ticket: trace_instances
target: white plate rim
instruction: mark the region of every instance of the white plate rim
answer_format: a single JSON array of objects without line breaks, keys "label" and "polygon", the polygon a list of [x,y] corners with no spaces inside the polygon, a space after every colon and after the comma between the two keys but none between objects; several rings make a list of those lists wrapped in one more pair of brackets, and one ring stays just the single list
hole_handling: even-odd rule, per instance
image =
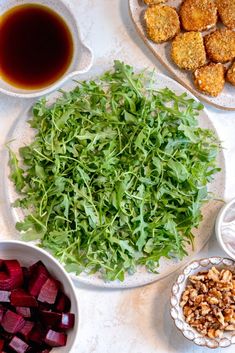
[{"label": "white plate rim", "polygon": [[[126,275],[125,280],[122,282],[118,280],[110,282],[105,282],[99,274],[89,275],[83,273],[77,276],[71,273],[70,274],[73,281],[77,284],[82,283],[89,286],[104,288],[117,289],[134,288],[152,283],[170,275],[186,264],[188,262],[192,260],[192,256],[196,255],[204,246],[208,242],[209,238],[208,236],[200,247],[201,248],[189,256],[187,256],[181,261],[177,261],[172,264],[173,268],[165,273],[154,274],[146,272],[144,278],[141,278],[137,271],[134,275]],[[8,173],[9,169],[8,164],[8,153],[5,151],[3,158],[4,173],[3,184],[5,202],[8,207],[6,211],[6,216],[8,219],[8,223],[13,229],[17,218],[14,214],[14,210],[11,206],[11,203],[8,192],[8,185],[10,182],[8,178]],[[156,72],[156,77],[158,77],[165,81],[167,87],[167,82],[171,85],[175,86],[177,94],[187,93],[188,97],[192,98],[198,102],[200,101],[195,96],[179,83],[171,78],[161,73]],[[223,150],[222,149],[219,155],[220,161],[220,166],[222,170],[220,177],[222,181],[222,197],[224,197],[225,190],[226,168]],[[219,137],[206,108],[202,110],[207,119],[207,122],[211,125],[216,136]],[[10,130],[7,137],[7,141],[12,141],[15,126],[13,125]],[[15,229],[12,239],[19,239],[19,233]],[[29,111],[29,107],[18,115],[20,117],[28,111]],[[32,107],[32,101],[28,106]],[[28,120],[24,117],[25,122]],[[52,94],[47,97],[53,96]]]}]

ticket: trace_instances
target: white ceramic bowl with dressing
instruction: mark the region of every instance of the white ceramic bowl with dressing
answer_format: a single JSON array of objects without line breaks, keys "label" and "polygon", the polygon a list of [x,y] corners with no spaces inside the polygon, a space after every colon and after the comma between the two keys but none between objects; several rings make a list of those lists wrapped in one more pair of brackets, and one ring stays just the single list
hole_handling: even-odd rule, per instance
[{"label": "white ceramic bowl with dressing", "polygon": [[72,78],[77,75],[87,72],[90,68],[93,62],[93,55],[91,49],[83,43],[77,23],[72,11],[69,7],[69,3],[62,0],[50,1],[52,0],[1,0],[0,5],[0,18],[5,13],[16,6],[25,5],[38,5],[47,7],[59,15],[67,25],[72,37],[73,43],[73,53],[72,58],[65,72],[56,80],[50,85],[34,89],[23,89],[8,83],[2,78],[0,72],[0,92],[11,96],[25,98],[31,98],[45,95],[61,87],[67,80]]},{"label": "white ceramic bowl with dressing", "polygon": [[221,247],[231,258],[235,260],[235,199],[232,199],[231,201],[223,206],[218,214],[215,225],[215,231],[218,242]]}]

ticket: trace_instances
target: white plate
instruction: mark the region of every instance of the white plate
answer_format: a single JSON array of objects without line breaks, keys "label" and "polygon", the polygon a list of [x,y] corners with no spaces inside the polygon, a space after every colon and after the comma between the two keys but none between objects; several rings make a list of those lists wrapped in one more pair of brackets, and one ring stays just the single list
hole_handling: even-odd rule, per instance
[{"label": "white plate", "polygon": [[[195,236],[194,247],[194,251],[188,245],[188,256],[181,261],[165,259],[160,260],[159,274],[148,273],[144,267],[139,267],[137,271],[134,275],[127,275],[124,282],[117,281],[111,282],[104,282],[99,273],[90,276],[83,272],[80,276],[71,275],[73,279],[87,284],[101,287],[116,288],[127,288],[145,285],[160,279],[172,273],[185,263],[192,259],[193,255],[199,252],[208,240],[212,233],[216,217],[219,210],[222,205],[220,201],[211,201],[203,207],[203,220],[198,229],[194,231]],[[26,111],[21,113],[17,122],[13,127],[8,137],[8,141],[11,141],[11,147],[15,152],[20,147],[31,142],[33,135],[33,131],[26,122],[31,117],[30,106]],[[10,205],[17,197],[14,187],[8,178],[9,172],[9,168],[7,165],[7,156],[4,162],[5,167],[4,174],[4,184],[6,202],[9,206],[7,214],[9,225],[23,219],[24,214],[22,210],[10,207]],[[225,186],[225,166],[223,152],[219,152],[218,163],[222,170],[221,172],[216,174],[214,181],[209,186],[209,190],[214,193],[218,199],[222,199],[224,194]],[[197,100],[194,96],[175,81],[161,74],[156,74],[156,89],[161,89],[167,87],[172,90],[177,94],[181,94],[187,92],[189,97]],[[208,128],[216,132],[214,127],[207,114],[206,110],[202,110],[198,119],[200,126],[204,128]],[[50,104],[58,96],[58,92],[48,97]],[[71,85],[65,89],[73,89]]]},{"label": "white plate", "polygon": [[[146,6],[143,0],[129,0],[129,5],[130,15],[133,22],[139,35],[155,56],[168,70],[172,74],[176,80],[189,90],[200,99],[220,109],[231,110],[235,110],[235,87],[228,83],[226,83],[224,88],[222,92],[216,97],[210,97],[203,94],[195,88],[192,77],[192,73],[184,70],[179,69],[173,62],[170,55],[171,41],[165,42],[167,43],[157,44],[147,38],[145,31],[143,17]],[[183,0],[171,0],[166,3],[169,5],[178,8],[182,1]]]}]

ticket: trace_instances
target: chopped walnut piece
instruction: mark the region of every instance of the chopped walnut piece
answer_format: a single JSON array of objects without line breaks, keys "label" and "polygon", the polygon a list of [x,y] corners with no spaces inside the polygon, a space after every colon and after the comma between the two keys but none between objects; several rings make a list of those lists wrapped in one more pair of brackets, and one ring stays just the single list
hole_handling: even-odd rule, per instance
[{"label": "chopped walnut piece", "polygon": [[210,279],[214,281],[215,282],[219,282],[220,278],[219,279],[220,275],[220,272],[214,267],[212,267],[208,272],[208,279]]},{"label": "chopped walnut piece", "polygon": [[224,331],[235,331],[235,273],[228,269],[224,269],[220,270],[213,266],[208,272],[201,272],[196,275],[190,276],[189,279],[190,284],[188,284],[185,290],[182,294],[180,305],[183,309],[183,313],[187,322],[198,331],[202,334],[211,338],[221,338]]},{"label": "chopped walnut piece", "polygon": [[226,326],[225,329],[227,331],[234,331],[235,329],[235,325],[231,325],[233,324]]}]

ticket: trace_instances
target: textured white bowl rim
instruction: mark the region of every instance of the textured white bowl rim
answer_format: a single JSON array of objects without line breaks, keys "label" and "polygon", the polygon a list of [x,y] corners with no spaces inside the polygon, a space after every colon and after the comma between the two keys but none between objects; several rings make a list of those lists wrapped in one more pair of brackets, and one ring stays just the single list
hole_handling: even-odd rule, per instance
[{"label": "textured white bowl rim", "polygon": [[11,245],[17,244],[22,246],[26,248],[32,248],[38,252],[45,255],[47,257],[53,262],[55,266],[59,267],[60,269],[63,273],[69,283],[70,286],[76,300],[78,320],[77,321],[77,332],[75,332],[74,339],[70,349],[71,352],[75,347],[76,342],[77,344],[78,335],[80,328],[80,322],[81,320],[79,306],[75,289],[75,287],[70,277],[63,267],[51,254],[44,250],[34,245],[20,241],[16,240],[0,240],[0,248],[2,244],[8,245],[9,244],[13,244]]},{"label": "textured white bowl rim", "polygon": [[215,231],[217,239],[219,243],[219,244],[222,248],[231,258],[235,260],[235,256],[227,247],[223,240],[222,234],[221,231],[221,226],[224,219],[224,217],[226,213],[231,206],[231,205],[235,204],[235,198],[233,198],[230,202],[226,203],[221,209],[218,214],[215,225]]},{"label": "textured white bowl rim", "polygon": [[[180,299],[183,292],[183,288],[186,286],[188,279],[191,274],[197,274],[197,273],[210,268],[214,266],[219,266],[228,267],[235,266],[235,262],[233,259],[217,256],[212,257],[198,259],[195,259],[182,269],[172,285],[170,300],[170,315],[173,320],[176,327],[183,335],[187,339],[193,343],[201,347],[206,347],[211,349],[220,348],[226,348],[230,346],[235,343],[233,339],[235,335],[232,335],[233,330],[228,332],[231,334],[231,338],[225,337],[212,339],[199,333],[199,332],[188,324],[185,320],[184,315],[179,313],[178,308],[180,305]],[[179,328],[179,322],[182,324]],[[180,291],[182,293],[179,295]]]}]

